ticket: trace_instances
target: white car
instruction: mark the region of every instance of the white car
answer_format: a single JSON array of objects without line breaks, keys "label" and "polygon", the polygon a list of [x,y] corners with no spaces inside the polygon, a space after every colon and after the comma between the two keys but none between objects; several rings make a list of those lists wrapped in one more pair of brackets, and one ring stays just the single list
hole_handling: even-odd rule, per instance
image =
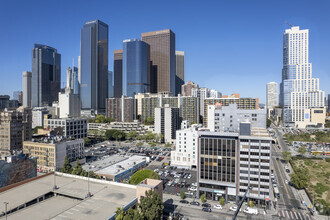
[{"label": "white car", "polygon": [[197,187],[197,183],[196,182],[194,183],[190,184],[195,187]]},{"label": "white car", "polygon": [[258,210],[254,208],[248,207],[242,212],[249,214],[253,214],[258,215]]},{"label": "white car", "polygon": [[188,188],[188,191],[197,191],[197,188],[195,187],[192,187]]},{"label": "white car", "polygon": [[[236,212],[237,211],[237,207],[236,206],[232,206],[231,208],[230,206],[230,210]],[[240,210],[241,212],[241,209]]]},{"label": "white car", "polygon": [[218,204],[219,205],[214,205],[213,209],[214,208],[217,209],[222,209],[222,206]]},{"label": "white car", "polygon": [[285,180],[285,184],[288,184],[288,180]]}]

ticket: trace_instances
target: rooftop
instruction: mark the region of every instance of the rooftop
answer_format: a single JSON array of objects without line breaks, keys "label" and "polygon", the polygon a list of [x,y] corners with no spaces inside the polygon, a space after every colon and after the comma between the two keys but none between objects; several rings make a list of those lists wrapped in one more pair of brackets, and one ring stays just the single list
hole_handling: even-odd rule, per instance
[{"label": "rooftop", "polygon": [[[55,193],[58,195],[44,200],[12,213],[8,215],[8,219],[23,219],[28,216],[31,219],[109,219],[115,212],[117,208],[126,206],[136,199],[136,186],[125,184],[93,179],[90,178],[89,185],[92,196],[86,199],[88,185],[87,178],[78,176],[65,174],[56,172],[56,184],[59,188],[53,191],[54,175],[46,175],[36,178],[29,182],[16,186],[5,191],[0,191],[1,201],[8,202],[8,211],[12,210],[38,198]],[[0,208],[0,213],[5,212],[3,204]]]}]

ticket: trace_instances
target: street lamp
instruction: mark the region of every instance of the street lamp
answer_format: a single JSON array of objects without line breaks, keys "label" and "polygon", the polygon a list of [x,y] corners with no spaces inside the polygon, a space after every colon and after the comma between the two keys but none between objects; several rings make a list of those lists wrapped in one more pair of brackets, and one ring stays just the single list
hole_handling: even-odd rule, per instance
[{"label": "street lamp", "polygon": [[7,220],[7,206],[9,203],[8,202],[4,202],[5,208],[5,219]]}]

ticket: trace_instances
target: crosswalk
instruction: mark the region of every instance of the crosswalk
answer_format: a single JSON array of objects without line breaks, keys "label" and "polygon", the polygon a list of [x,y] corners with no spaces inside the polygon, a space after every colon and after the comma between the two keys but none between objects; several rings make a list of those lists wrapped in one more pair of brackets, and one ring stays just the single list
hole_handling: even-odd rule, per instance
[{"label": "crosswalk", "polygon": [[303,220],[312,220],[312,218],[308,214],[300,212],[287,210],[281,210],[278,212],[278,216],[286,219]]}]

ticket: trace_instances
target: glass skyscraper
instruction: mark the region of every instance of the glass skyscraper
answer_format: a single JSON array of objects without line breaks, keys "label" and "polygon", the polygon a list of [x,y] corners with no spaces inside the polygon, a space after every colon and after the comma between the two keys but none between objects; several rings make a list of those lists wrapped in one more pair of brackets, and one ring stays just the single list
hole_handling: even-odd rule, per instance
[{"label": "glass skyscraper", "polygon": [[324,107],[324,91],[319,90],[319,78],[312,78],[312,65],[309,61],[309,29],[300,30],[298,25],[289,29],[285,30],[283,41],[283,64],[280,100],[280,104],[283,110],[283,123],[297,127],[306,127],[310,120],[310,109],[314,107]]},{"label": "glass skyscraper", "polygon": [[123,64],[122,71],[123,71],[122,86],[123,95],[129,97],[134,97],[135,94],[140,93],[147,93],[149,90],[149,86],[148,79],[150,75],[150,52],[149,45],[146,43],[137,39],[123,40],[123,59],[122,66]]},{"label": "glass skyscraper", "polygon": [[81,31],[81,39],[80,74],[79,78],[80,86],[80,96],[82,103],[82,110],[91,110],[91,112],[99,113],[105,112],[105,105],[106,99],[108,95],[108,25],[103,22],[98,20],[86,22]]},{"label": "glass skyscraper", "polygon": [[58,93],[60,92],[61,72],[61,56],[56,49],[48,46],[39,44],[35,44],[32,53],[32,82],[31,86],[32,92],[31,91],[32,99],[32,107],[51,106],[53,101],[58,101]]}]

